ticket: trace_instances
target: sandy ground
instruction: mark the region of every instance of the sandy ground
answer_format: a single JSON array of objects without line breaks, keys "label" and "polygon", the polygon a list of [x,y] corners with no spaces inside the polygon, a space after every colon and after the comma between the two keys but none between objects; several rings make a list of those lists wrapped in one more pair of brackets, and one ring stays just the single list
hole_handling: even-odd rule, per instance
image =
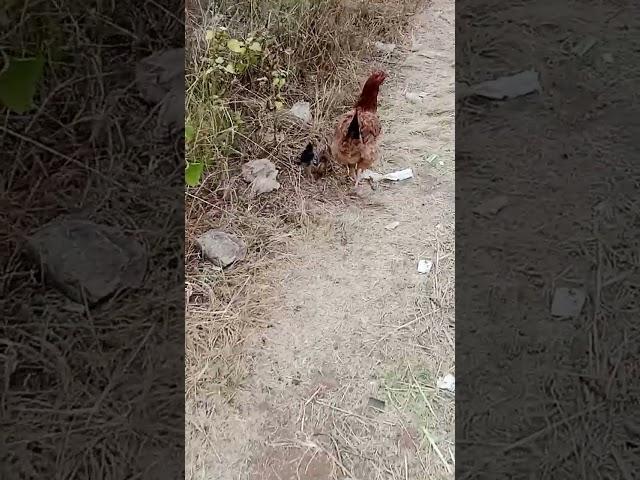
[{"label": "sandy ground", "polygon": [[[434,388],[437,377],[454,371],[454,3],[448,0],[435,0],[419,17],[413,35],[413,47],[383,88],[380,113],[384,126],[384,159],[373,169],[385,172],[411,167],[416,178],[391,185],[382,185],[327,215],[295,243],[290,255],[268,274],[279,287],[277,306],[268,317],[271,327],[258,333],[250,346],[251,374],[230,405],[203,400],[187,404],[188,435],[187,470],[188,479],[274,479],[405,479],[452,478],[454,466],[454,396]],[[430,259],[435,264],[428,275],[417,274],[418,259]],[[413,103],[406,99],[405,92],[425,93],[421,102]],[[392,222],[400,222],[394,230],[384,228]]]}]

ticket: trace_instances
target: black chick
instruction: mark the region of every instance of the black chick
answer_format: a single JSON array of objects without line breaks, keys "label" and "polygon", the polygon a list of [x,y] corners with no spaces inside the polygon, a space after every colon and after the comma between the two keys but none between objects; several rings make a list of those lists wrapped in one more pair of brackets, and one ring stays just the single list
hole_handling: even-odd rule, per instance
[{"label": "black chick", "polygon": [[299,158],[298,164],[304,167],[308,167],[312,165],[316,165],[317,161],[315,153],[313,143],[309,142]]},{"label": "black chick", "polygon": [[312,142],[309,142],[304,150],[301,154],[297,163],[301,166],[304,172],[304,175],[312,179],[317,179],[326,173],[327,167],[326,150],[316,151]]}]

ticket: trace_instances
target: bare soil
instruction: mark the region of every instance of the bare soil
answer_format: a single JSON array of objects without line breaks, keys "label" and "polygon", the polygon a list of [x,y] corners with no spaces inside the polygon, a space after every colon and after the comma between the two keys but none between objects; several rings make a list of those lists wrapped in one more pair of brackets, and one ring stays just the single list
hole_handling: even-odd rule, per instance
[{"label": "bare soil", "polygon": [[[250,375],[229,404],[206,396],[187,403],[188,440],[187,479],[312,480],[342,478],[366,480],[397,478],[409,479],[452,478],[454,467],[454,397],[434,387],[438,377],[454,371],[454,2],[447,0],[434,0],[417,19],[412,44],[383,87],[380,110],[384,130],[383,159],[373,170],[383,173],[412,167],[415,177],[395,184],[383,184],[326,211],[317,222],[294,240],[288,255],[267,273],[276,293],[265,322],[271,327],[258,331],[249,343]],[[433,260],[433,268],[427,276],[416,272],[419,259]],[[405,92],[424,93],[422,101],[414,103],[406,98]],[[400,224],[393,231],[384,228],[396,220]]]}]

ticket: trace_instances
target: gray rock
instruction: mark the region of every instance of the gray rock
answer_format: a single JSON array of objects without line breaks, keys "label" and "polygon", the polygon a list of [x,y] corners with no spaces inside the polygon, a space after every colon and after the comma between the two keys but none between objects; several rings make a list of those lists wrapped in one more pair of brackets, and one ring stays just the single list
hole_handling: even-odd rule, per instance
[{"label": "gray rock", "polygon": [[396,47],[396,43],[387,43],[379,41],[375,41],[377,42],[374,42],[374,48],[379,52],[386,53],[388,54],[394,51]]},{"label": "gray rock", "polygon": [[246,255],[246,247],[240,239],[232,235],[222,231],[216,230],[209,230],[198,238],[197,242],[205,257],[218,266],[224,268],[237,261],[244,259]]},{"label": "gray rock", "polygon": [[245,163],[242,167],[242,176],[245,181],[251,184],[251,196],[255,196],[270,192],[279,189],[281,185],[277,180],[278,171],[275,165],[267,159],[260,159]]},{"label": "gray rock", "polygon": [[311,110],[310,103],[305,101],[298,101],[291,107],[290,112],[292,116],[305,123],[310,123],[312,120],[312,115]]},{"label": "gray rock", "polygon": [[158,52],[143,59],[138,64],[136,70],[136,82],[141,95],[147,102],[155,105],[159,104],[156,129],[160,131],[165,130],[175,133],[183,128],[184,120],[184,65],[185,51],[181,48]]},{"label": "gray rock", "polygon": [[84,303],[85,297],[88,304],[92,305],[121,289],[138,287],[142,283],[147,267],[147,258],[143,247],[133,239],[125,236],[120,230],[85,220],[59,217],[35,232],[28,240],[27,244],[29,252],[34,259],[40,263],[50,283],[75,302]]},{"label": "gray rock", "polygon": [[487,217],[492,216],[497,214],[509,204],[509,200],[508,197],[500,195],[500,196],[493,197],[481,204],[474,208],[473,212],[481,216]]}]

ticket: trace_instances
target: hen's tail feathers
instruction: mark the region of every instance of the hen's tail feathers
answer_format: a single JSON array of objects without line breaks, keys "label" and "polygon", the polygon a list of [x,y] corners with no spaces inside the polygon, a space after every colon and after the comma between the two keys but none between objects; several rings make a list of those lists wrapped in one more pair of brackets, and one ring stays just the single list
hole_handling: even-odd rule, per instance
[{"label": "hen's tail feathers", "polygon": [[347,130],[347,136],[352,139],[359,140],[360,140],[360,130],[358,118],[358,114],[357,110],[356,110]]}]

